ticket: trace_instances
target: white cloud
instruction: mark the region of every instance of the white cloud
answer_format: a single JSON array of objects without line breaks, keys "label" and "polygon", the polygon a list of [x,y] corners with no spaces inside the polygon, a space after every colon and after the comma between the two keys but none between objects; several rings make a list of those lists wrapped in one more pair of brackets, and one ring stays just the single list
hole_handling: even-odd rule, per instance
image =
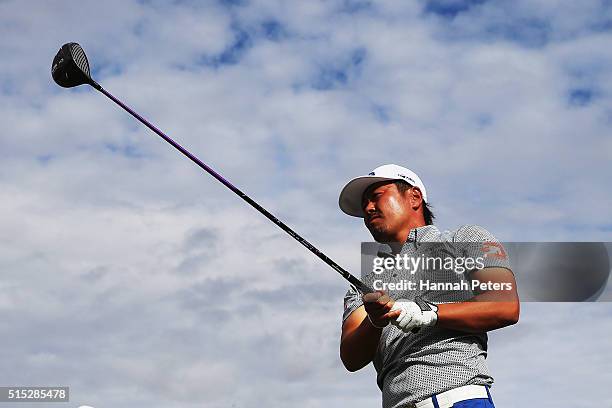
[{"label": "white cloud", "polygon": [[[338,191],[347,180],[390,161],[415,168],[427,184],[442,229],[468,223],[482,224],[504,240],[610,240],[610,105],[612,53],[608,52],[610,8],[595,2],[483,2],[452,14],[466,2],[423,2],[298,2],[261,1],[240,3],[86,2],[77,7],[61,2],[40,2],[34,7],[8,1],[0,4],[0,49],[5,57],[0,68],[0,194],[0,311],[5,349],[3,384],[65,384],[71,386],[71,400],[97,406],[209,406],[372,406],[380,403],[372,367],[356,374],[345,373],[338,356],[341,304],[346,286],[336,273],[105,98],[90,89],[60,90],[50,79],[50,62],[62,42],[77,41],[83,45],[99,82],[352,272],[359,274],[359,242],[370,238],[359,220],[344,217],[337,208]],[[490,361],[497,384],[493,392],[500,406],[578,404],[582,394],[584,407],[607,402],[604,390],[609,378],[567,380],[563,373],[604,372],[609,363],[604,342],[611,329],[609,303],[587,305],[525,304],[520,324],[491,335]]]}]

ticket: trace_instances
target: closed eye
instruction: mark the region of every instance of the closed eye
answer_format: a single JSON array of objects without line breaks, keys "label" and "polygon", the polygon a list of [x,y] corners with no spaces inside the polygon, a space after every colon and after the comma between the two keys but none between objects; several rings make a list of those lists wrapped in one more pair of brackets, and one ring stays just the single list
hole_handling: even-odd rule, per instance
[{"label": "closed eye", "polygon": [[376,192],[378,193],[373,193],[369,196],[371,197],[365,198],[362,202],[362,208],[365,208],[367,205],[369,201],[376,202],[377,202],[380,197],[383,194],[380,192]]}]

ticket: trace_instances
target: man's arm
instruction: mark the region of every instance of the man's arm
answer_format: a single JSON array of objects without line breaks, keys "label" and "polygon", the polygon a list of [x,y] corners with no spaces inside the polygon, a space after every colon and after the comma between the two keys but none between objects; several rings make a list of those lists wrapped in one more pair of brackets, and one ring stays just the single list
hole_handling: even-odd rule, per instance
[{"label": "man's arm", "polygon": [[[369,364],[373,359],[377,349],[383,326],[387,325],[391,319],[395,319],[399,315],[399,311],[390,312],[394,301],[382,292],[374,292],[363,296],[365,306],[361,306],[351,313],[343,324],[340,347],[340,357],[346,369],[352,372],[359,370]],[[370,318],[367,317],[369,312]]]},{"label": "man's arm", "polygon": [[[484,283],[512,285],[510,290],[488,290],[475,296],[470,301],[437,305],[437,326],[461,331],[479,333],[493,330],[514,324],[518,321],[520,309],[519,301],[514,276],[510,270],[499,267],[488,267],[472,273],[471,278]],[[400,316],[401,310],[391,311],[395,302],[387,296],[380,296],[382,292],[375,292],[364,296],[364,306],[357,308],[343,323],[340,350],[340,355],[343,363],[348,371],[356,371],[364,367],[372,361],[376,352],[382,329],[374,326],[384,326]],[[404,330],[408,332],[420,325],[413,325],[409,324]],[[372,320],[368,319],[368,312]]]},{"label": "man's arm", "polygon": [[497,329],[517,323],[519,318],[520,310],[519,298],[516,289],[516,284],[513,273],[507,269],[499,267],[490,267],[473,272],[470,278],[485,283],[511,284],[511,290],[487,290],[477,295],[468,302],[438,304],[438,315],[437,326],[468,332],[483,332]]}]

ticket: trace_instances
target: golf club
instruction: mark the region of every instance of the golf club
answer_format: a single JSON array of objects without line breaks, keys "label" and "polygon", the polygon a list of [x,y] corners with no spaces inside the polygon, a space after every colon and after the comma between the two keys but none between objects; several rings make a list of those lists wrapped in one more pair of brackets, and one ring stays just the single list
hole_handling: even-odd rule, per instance
[{"label": "golf club", "polygon": [[340,266],[285,224],[211,168],[196,157],[141,116],[112,95],[91,78],[89,63],[83,49],[79,44],[73,42],[62,45],[52,63],[52,76],[55,82],[62,87],[69,88],[85,84],[91,85],[133,116],[175,148],[249,204],[330,266],[362,293],[373,292],[373,290]]}]

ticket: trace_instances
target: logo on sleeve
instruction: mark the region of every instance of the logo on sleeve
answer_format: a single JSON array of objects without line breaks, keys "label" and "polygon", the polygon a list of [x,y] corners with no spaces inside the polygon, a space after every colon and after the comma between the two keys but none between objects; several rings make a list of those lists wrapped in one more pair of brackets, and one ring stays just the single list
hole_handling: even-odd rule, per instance
[{"label": "logo on sleeve", "polygon": [[485,258],[503,259],[503,260],[507,259],[507,255],[501,243],[497,242],[491,242],[487,241],[482,244],[482,251]]}]

